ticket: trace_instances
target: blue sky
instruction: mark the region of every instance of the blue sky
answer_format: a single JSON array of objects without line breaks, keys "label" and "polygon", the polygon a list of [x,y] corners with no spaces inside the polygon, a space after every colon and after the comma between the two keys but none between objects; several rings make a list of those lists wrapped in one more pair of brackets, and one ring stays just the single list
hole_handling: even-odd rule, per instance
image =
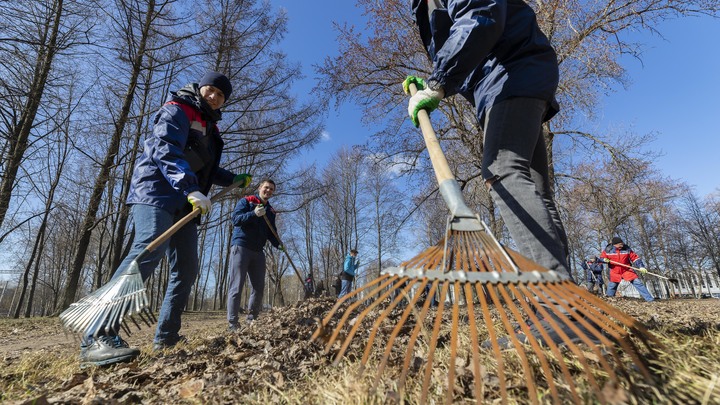
[{"label": "blue sky", "polygon": [[699,18],[688,17],[663,23],[657,28],[665,35],[665,40],[647,34],[637,37],[648,44],[641,63],[630,58],[624,63],[633,82],[628,89],[619,89],[604,101],[602,121],[607,127],[619,122],[631,127],[638,133],[656,132],[658,138],[651,147],[664,154],[656,162],[656,166],[665,175],[685,182],[696,187],[696,192],[701,196],[718,191],[720,184],[717,179],[720,172],[720,130],[717,122],[720,117],[720,54],[715,46],[707,45],[714,42],[713,38],[720,38],[720,20],[707,17]]},{"label": "blue sky", "polygon": [[[646,44],[642,62],[629,58],[623,61],[631,81],[628,90],[619,87],[603,101],[594,127],[609,130],[631,130],[637,134],[654,133],[657,139],[647,147],[664,154],[654,162],[662,174],[694,186],[700,197],[719,190],[716,176],[720,171],[720,132],[716,123],[720,115],[720,54],[707,45],[715,38],[720,38],[720,20],[704,17],[678,19],[666,22],[657,27],[666,39],[646,33],[634,37]],[[272,0],[273,6],[286,8],[289,16],[289,32],[282,49],[293,60],[300,62],[307,78],[296,86],[297,94],[306,94],[313,85],[314,76],[312,65],[321,63],[326,56],[337,55],[333,22],[347,22],[359,28],[364,27],[364,18],[353,0],[332,1],[328,0],[303,1],[293,0]],[[307,164],[318,156],[329,156],[340,147],[364,143],[372,129],[361,126],[359,112],[354,106],[347,105],[329,112],[326,139],[304,158]]]}]

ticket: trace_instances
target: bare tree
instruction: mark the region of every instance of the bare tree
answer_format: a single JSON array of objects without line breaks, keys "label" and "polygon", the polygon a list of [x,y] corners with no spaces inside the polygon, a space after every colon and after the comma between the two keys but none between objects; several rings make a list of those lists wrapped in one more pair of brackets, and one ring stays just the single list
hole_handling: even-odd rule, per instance
[{"label": "bare tree", "polygon": [[48,82],[52,77],[53,66],[58,55],[82,44],[86,43],[86,35],[92,26],[93,19],[87,15],[87,6],[83,0],[68,5],[62,0],[55,0],[48,2],[30,2],[16,1],[4,5],[0,18],[0,26],[4,26],[4,33],[0,39],[0,84],[3,102],[0,108],[0,135],[2,140],[0,166],[2,174],[0,178],[0,226],[4,222],[17,178],[17,174],[30,144],[31,132],[37,124],[36,120]]},{"label": "bare tree", "polygon": [[[557,50],[561,71],[558,97],[564,109],[545,129],[552,181],[554,182],[556,167],[563,167],[555,153],[564,146],[555,142],[558,137],[567,137],[572,141],[563,144],[581,143],[594,154],[597,148],[619,161],[632,156],[626,149],[618,148],[606,139],[604,134],[597,134],[575,127],[573,119],[580,111],[591,116],[598,107],[598,95],[608,91],[614,83],[624,84],[626,79],[620,60],[621,55],[641,56],[642,44],[629,42],[624,35],[631,32],[648,31],[658,35],[657,23],[666,19],[703,14],[718,15],[719,1],[636,0],[579,2],[559,0],[548,2],[530,2],[537,11],[539,22]],[[432,69],[410,14],[408,2],[399,0],[384,1],[360,0],[356,2],[367,14],[367,35],[359,35],[356,27],[344,25],[337,28],[341,55],[327,60],[317,69],[324,79],[319,86],[321,93],[333,95],[339,102],[350,101],[362,106],[366,123],[386,124],[373,137],[373,146],[385,153],[388,159],[399,159],[410,163],[410,167],[421,172],[429,168],[418,158],[424,148],[413,127],[400,124],[405,121],[407,98],[400,90],[399,85],[408,73],[427,77]],[[451,165],[472,170],[454,170],[462,185],[467,180],[479,182],[482,152],[482,135],[473,110],[461,97],[455,96],[443,101],[438,110],[432,114],[433,124],[444,147],[454,152],[447,154]],[[459,143],[467,153],[456,154],[453,143]],[[466,189],[480,191],[481,187]],[[468,164],[467,157],[474,160]]]},{"label": "bare tree", "polygon": [[[79,280],[92,231],[96,224],[96,216],[113,166],[120,148],[120,144],[129,116],[146,55],[148,40],[153,33],[153,25],[159,22],[164,16],[164,8],[171,1],[161,1],[149,0],[143,4],[132,5],[118,2],[118,12],[127,18],[116,20],[128,22],[126,26],[121,27],[121,31],[129,34],[135,30],[139,31],[137,36],[127,35],[128,42],[118,55],[122,58],[127,57],[129,64],[129,73],[127,85],[114,127],[114,131],[104,157],[100,165],[100,171],[95,179],[83,222],[81,227],[82,231],[64,295],[61,309],[67,308],[75,299]],[[121,53],[124,51],[129,52],[126,56]]]},{"label": "bare tree", "polygon": [[[44,196],[44,205],[42,218],[40,222],[30,256],[27,262],[23,277],[16,309],[13,316],[19,318],[29,280],[33,280],[29,287],[24,317],[31,317],[35,292],[39,279],[39,275],[50,219],[50,215],[55,204],[56,192],[62,178],[65,165],[70,153],[70,147],[68,139],[70,110],[74,101],[69,98],[67,109],[63,111],[59,111],[56,117],[60,122],[51,124],[60,129],[58,139],[53,142],[47,144],[47,167],[42,173],[47,173],[47,177],[51,179],[46,193],[37,193]],[[44,186],[43,181],[32,184],[38,188]],[[32,277],[29,276],[32,268]]]},{"label": "bare tree", "polygon": [[703,249],[704,257],[706,257],[710,265],[719,276],[720,274],[720,206],[715,199],[710,198],[705,202],[701,202],[695,194],[691,192],[683,197],[685,216],[685,225],[689,234],[692,238],[694,243]]}]

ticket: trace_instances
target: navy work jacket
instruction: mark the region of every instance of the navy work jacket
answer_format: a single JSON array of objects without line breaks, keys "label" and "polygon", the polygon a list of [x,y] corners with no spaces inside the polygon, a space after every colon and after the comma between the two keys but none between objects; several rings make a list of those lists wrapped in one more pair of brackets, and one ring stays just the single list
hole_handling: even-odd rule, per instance
[{"label": "navy work jacket", "polygon": [[487,109],[499,102],[512,97],[536,98],[548,101],[551,105],[544,119],[549,120],[559,109],[555,96],[559,78],[557,56],[548,39],[538,26],[535,13],[529,5],[520,0],[412,0],[413,13],[425,47],[433,63],[433,72],[428,79],[436,81],[443,87],[446,97],[460,93],[477,107],[477,116],[482,124]]}]

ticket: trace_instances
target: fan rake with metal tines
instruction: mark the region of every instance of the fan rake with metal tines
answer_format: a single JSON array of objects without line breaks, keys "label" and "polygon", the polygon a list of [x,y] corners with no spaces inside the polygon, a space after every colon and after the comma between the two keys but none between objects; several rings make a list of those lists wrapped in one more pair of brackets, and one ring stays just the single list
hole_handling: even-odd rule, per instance
[{"label": "fan rake with metal tines", "polygon": [[[84,336],[97,336],[101,331],[118,333],[120,328],[130,335],[130,330],[124,322],[130,319],[138,329],[142,328],[135,318],[136,317],[149,327],[157,321],[151,310],[144,283],[138,266],[146,256],[158,248],[174,234],[200,214],[200,208],[194,208],[191,212],[179,220],[154,240],[124,269],[119,269],[120,274],[114,277],[102,287],[73,304],[59,315],[64,327],[73,333],[80,333]],[[236,182],[224,188],[212,197],[211,201],[216,201],[243,183]]]},{"label": "fan rake with metal tines", "polygon": [[[397,267],[384,269],[380,277],[341,298],[324,318],[312,338],[325,343],[325,352],[333,352],[335,364],[347,353],[354,338],[365,346],[360,362],[362,367],[378,364],[374,382],[376,388],[389,362],[401,368],[396,384],[402,396],[410,373],[421,386],[419,403],[427,403],[430,387],[443,387],[446,374],[445,401],[450,404],[458,390],[466,390],[478,403],[495,400],[538,403],[548,401],[562,403],[615,402],[656,384],[650,365],[663,345],[638,322],[575,284],[568,276],[546,269],[499,243],[481,219],[466,206],[457,182],[453,177],[425,111],[420,111],[418,118],[443,197],[451,211],[444,240]],[[431,297],[437,297],[436,308]]]}]

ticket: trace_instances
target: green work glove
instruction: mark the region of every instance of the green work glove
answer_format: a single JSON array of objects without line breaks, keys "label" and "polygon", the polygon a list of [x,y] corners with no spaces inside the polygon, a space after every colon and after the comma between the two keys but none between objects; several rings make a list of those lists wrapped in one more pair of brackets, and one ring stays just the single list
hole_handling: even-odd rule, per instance
[{"label": "green work glove", "polygon": [[252,176],[249,174],[242,173],[244,174],[237,174],[233,179],[232,183],[239,183],[239,187],[241,188],[245,188],[249,186],[252,180]]},{"label": "green work glove", "polygon": [[646,268],[642,267],[637,269],[639,273],[643,274],[643,275],[647,273],[649,271]]},{"label": "green work glove", "polygon": [[[408,113],[414,125],[418,128],[419,124],[417,115],[420,110],[425,110],[428,114],[437,108],[444,95],[444,91],[441,87],[435,88],[428,88],[423,80],[414,76],[409,76],[403,83],[403,89],[407,92],[410,83],[415,83],[418,87],[419,90],[410,98],[408,105]],[[420,82],[422,86],[420,90]]]},{"label": "green work glove", "polygon": [[402,82],[404,93],[410,95],[410,91],[409,86],[413,82],[416,86],[418,91],[422,90],[426,87],[425,82],[422,78],[415,76],[407,76],[407,77],[403,83]]},{"label": "green work glove", "polygon": [[285,249],[283,245],[279,245],[278,248],[279,251],[284,252],[285,250]]},{"label": "green work glove", "polygon": [[607,258],[604,258],[600,259],[600,260],[605,263],[609,263],[610,261],[611,260]]}]

